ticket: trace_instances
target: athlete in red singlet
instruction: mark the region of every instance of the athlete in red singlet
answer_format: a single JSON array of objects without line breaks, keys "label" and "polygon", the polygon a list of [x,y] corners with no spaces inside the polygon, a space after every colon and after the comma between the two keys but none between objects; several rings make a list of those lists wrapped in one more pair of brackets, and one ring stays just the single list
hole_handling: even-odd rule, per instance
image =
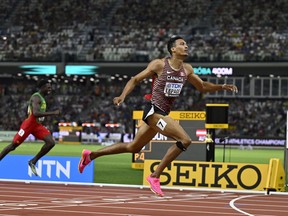
[{"label": "athlete in red singlet", "polygon": [[0,161],[11,151],[15,150],[20,144],[24,142],[27,137],[31,134],[35,136],[38,140],[43,140],[45,143],[37,155],[28,162],[32,172],[37,176],[38,175],[36,170],[35,165],[39,159],[45,155],[55,146],[55,142],[49,130],[41,124],[46,116],[59,115],[60,111],[59,110],[48,112],[46,112],[46,102],[44,96],[50,94],[52,89],[50,82],[47,80],[41,80],[38,85],[39,91],[33,94],[29,100],[28,111],[28,116],[22,123],[19,130],[14,137],[12,143],[5,147],[0,154]]},{"label": "athlete in red singlet", "polygon": [[180,94],[186,80],[197,88],[196,89],[202,92],[213,92],[223,90],[237,92],[237,86],[225,84],[221,85],[203,81],[195,74],[191,65],[183,62],[188,55],[188,47],[184,39],[179,36],[172,36],[167,44],[167,48],[172,57],[161,59],[156,59],[150,62],[147,68],[129,80],[123,90],[120,96],[114,98],[113,103],[118,106],[124,101],[126,97],[134,88],[138,83],[147,78],[156,77],[153,84],[152,91],[152,97],[149,103],[144,110],[143,119],[146,123],[140,127],[133,141],[129,143],[118,143],[108,146],[96,151],[83,150],[81,159],[79,163],[79,171],[82,173],[86,165],[98,157],[106,155],[130,152],[135,153],[139,152],[147,143],[149,143],[158,132],[168,137],[175,139],[176,143],[170,147],[158,166],[154,172],[146,178],[150,185],[150,189],[156,194],[160,196],[164,196],[160,186],[160,182],[159,177],[168,164],[172,162],[181,152],[186,150],[191,143],[191,139],[181,126],[175,122],[172,118],[168,116],[174,101]]}]

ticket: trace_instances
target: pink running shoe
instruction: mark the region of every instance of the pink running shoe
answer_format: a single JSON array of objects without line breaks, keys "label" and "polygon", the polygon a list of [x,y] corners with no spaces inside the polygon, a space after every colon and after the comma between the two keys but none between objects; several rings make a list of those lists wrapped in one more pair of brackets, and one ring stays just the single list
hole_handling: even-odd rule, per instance
[{"label": "pink running shoe", "polygon": [[157,195],[163,197],[164,195],[164,194],[161,189],[160,186],[160,179],[158,178],[154,178],[150,176],[152,175],[149,175],[146,179],[147,181],[150,185],[150,190]]},{"label": "pink running shoe", "polygon": [[89,157],[89,156],[91,152],[91,151],[84,149],[82,152],[82,156],[79,162],[78,167],[79,172],[82,173],[84,169],[91,161]]}]

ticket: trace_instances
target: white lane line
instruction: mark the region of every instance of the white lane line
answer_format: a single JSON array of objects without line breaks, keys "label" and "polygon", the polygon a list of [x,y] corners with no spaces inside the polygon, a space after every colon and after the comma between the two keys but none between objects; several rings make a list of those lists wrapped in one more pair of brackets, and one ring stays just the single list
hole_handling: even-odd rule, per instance
[{"label": "white lane line", "polygon": [[230,207],[239,212],[245,215],[251,216],[255,216],[254,215],[241,210],[242,209],[237,208],[234,204],[235,202],[241,199],[249,198],[251,197],[260,196],[258,195],[249,195],[245,196],[241,196],[234,199],[229,202]]}]

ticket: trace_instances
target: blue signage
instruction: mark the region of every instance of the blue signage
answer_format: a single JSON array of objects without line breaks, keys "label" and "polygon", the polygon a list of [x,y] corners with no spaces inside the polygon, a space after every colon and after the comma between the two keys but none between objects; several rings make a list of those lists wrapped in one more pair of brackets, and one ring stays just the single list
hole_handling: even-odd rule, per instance
[{"label": "blue signage", "polygon": [[0,163],[0,179],[27,180],[32,180],[62,182],[68,182],[93,183],[94,171],[94,163],[89,164],[85,169],[85,170],[81,175],[78,170],[79,157],[50,156],[45,156],[38,161],[36,165],[38,176],[35,176],[31,171],[30,167],[28,166],[28,162],[34,156],[20,155],[7,155]]},{"label": "blue signage", "polygon": [[98,67],[98,66],[81,65],[66,65],[65,68],[65,74],[68,75],[93,75],[95,74]]},{"label": "blue signage", "polygon": [[25,74],[32,75],[55,75],[56,73],[56,65],[24,65],[19,67],[27,70],[23,73]]}]

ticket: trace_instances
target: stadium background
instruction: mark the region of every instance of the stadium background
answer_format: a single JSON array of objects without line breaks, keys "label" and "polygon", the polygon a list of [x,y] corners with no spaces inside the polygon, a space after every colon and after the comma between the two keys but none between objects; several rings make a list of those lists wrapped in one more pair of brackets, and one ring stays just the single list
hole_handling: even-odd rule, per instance
[{"label": "stadium background", "polygon": [[[58,132],[58,122],[96,123],[95,131],[88,131],[97,134],[101,132],[110,134],[114,132],[129,134],[133,133],[132,110],[142,110],[144,102],[142,95],[150,92],[151,80],[146,80],[144,85],[137,87],[121,108],[115,108],[112,104],[112,98],[119,94],[128,78],[142,69],[151,59],[168,55],[164,44],[170,36],[176,34],[183,36],[188,42],[191,55],[186,61],[193,65],[202,79],[220,83],[235,83],[239,89],[239,95],[220,93],[200,95],[192,86],[186,86],[183,90],[183,96],[176,102],[175,110],[205,110],[205,103],[229,103],[229,122],[230,126],[228,130],[217,130],[217,137],[231,137],[237,139],[264,139],[259,145],[263,146],[266,139],[269,146],[283,146],[285,142],[286,112],[288,108],[287,37],[288,33],[287,16],[288,3],[284,0],[229,1],[193,0],[172,1],[150,0],[146,1],[128,0],[74,1],[22,0],[1,0],[0,53],[0,98],[1,114],[0,131],[15,131],[26,114],[27,101],[34,89],[37,80],[42,76],[49,77],[53,83],[54,93],[48,100],[49,110],[60,106],[63,115],[56,118],[47,118],[47,124],[52,131]],[[120,124],[122,127],[107,127],[107,124]],[[171,10],[177,11],[171,14]]]}]

